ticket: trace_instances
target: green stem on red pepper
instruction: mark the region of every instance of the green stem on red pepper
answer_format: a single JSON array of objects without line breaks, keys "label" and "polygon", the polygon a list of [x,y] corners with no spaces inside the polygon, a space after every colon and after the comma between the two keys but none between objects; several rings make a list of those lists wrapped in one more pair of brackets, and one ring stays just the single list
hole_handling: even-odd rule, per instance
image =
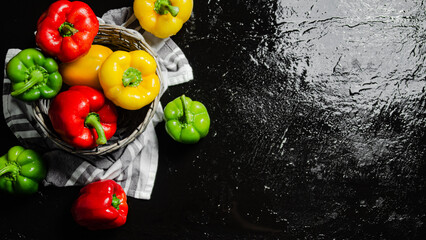
[{"label": "green stem on red pepper", "polygon": [[107,140],[101,122],[100,124],[100,119],[99,114],[92,112],[93,113],[89,113],[85,119],[85,123],[84,121],[86,127],[92,127],[96,130],[98,137],[96,141],[97,144],[101,145],[106,144]]},{"label": "green stem on red pepper", "polygon": [[114,134],[117,128],[117,115],[115,105],[111,102],[107,100],[101,91],[84,85],[75,85],[57,95],[52,101],[49,108],[48,115],[53,128],[59,135],[62,139],[72,146],[81,149],[91,149],[101,144],[105,144]]},{"label": "green stem on red pepper", "polygon": [[121,204],[121,200],[115,195],[117,194],[113,194],[113,197],[111,205],[116,209],[119,210],[119,205]]},{"label": "green stem on red pepper", "polygon": [[[74,202],[71,209],[71,215],[78,224],[92,230],[96,230],[116,228],[122,226],[127,221],[128,207],[126,194],[122,187],[116,181],[108,179],[110,180],[103,180],[90,183],[83,187],[80,191],[80,195]],[[112,203],[110,202],[112,196]]]},{"label": "green stem on red pepper", "polygon": [[170,1],[171,0],[157,0],[155,3],[154,8],[155,12],[156,12],[161,15],[164,15],[169,13],[174,17],[176,17],[178,15],[179,11],[179,7],[175,6],[172,5]]},{"label": "green stem on red pepper", "polygon": [[73,24],[66,22],[65,22],[59,27],[58,31],[59,31],[61,36],[64,37],[69,37],[77,33],[78,31],[74,26]]},{"label": "green stem on red pepper", "polygon": [[37,21],[37,30],[35,38],[37,46],[43,50],[46,54],[58,58],[62,63],[71,62],[88,53],[95,38],[99,30],[99,21],[96,15],[88,4],[82,1],[68,1],[62,0],[60,1],[50,1],[52,2],[48,8]]}]

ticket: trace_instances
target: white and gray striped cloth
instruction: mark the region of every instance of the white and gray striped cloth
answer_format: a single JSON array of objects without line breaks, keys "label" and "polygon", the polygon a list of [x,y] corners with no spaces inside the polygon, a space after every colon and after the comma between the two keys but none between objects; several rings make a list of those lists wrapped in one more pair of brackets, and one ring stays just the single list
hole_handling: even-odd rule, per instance
[{"label": "white and gray striped cloth", "polygon": [[[158,151],[159,147],[154,126],[163,119],[161,102],[154,117],[148,125],[145,131],[131,143],[125,147],[108,154],[100,156],[82,157],[66,152],[55,146],[53,142],[47,138],[34,118],[31,105],[10,96],[11,83],[6,75],[6,70],[3,85],[3,112],[6,123],[23,146],[37,150],[43,153],[43,158],[47,161],[49,169],[44,185],[51,185],[60,187],[71,186],[82,186],[101,179],[112,179],[118,182],[124,189],[128,196],[140,199],[150,199],[156,175],[158,163]],[[158,39],[151,34],[142,30],[137,20],[133,16],[131,7],[111,10],[98,19],[103,23],[119,25],[138,30],[157,53],[160,66],[163,71],[164,79],[160,96],[168,87],[193,80],[192,69],[182,51],[170,38],[164,39]],[[9,49],[6,56],[5,63],[18,53],[21,49]]]}]

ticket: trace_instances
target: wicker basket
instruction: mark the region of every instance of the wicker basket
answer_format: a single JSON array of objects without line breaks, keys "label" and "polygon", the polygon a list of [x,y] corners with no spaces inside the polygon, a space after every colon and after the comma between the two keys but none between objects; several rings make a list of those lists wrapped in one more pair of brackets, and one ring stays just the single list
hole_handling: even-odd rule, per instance
[{"label": "wicker basket", "polygon": [[[71,153],[82,155],[102,155],[116,150],[120,148],[124,147],[130,143],[145,130],[150,120],[152,119],[159,104],[159,95],[151,104],[146,106],[141,109],[132,111],[117,107],[118,117],[117,130],[114,136],[105,144],[92,149],[77,149],[64,142],[60,137],[53,129],[48,116],[48,111],[50,104],[50,100],[41,100],[33,104],[33,110],[34,116],[45,136],[53,141],[59,148]],[[94,44],[105,45],[114,51],[119,50],[129,51],[138,50],[144,50],[153,56],[157,63],[157,74],[161,82],[164,80],[158,62],[156,54],[139,33],[134,30],[129,29],[115,25],[101,24],[99,28],[99,32],[94,41]]]}]

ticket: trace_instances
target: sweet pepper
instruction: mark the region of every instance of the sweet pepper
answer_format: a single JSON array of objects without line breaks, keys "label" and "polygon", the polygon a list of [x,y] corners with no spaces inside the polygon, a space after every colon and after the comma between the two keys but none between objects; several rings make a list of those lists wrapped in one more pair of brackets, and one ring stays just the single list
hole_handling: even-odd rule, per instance
[{"label": "sweet pepper", "polygon": [[190,18],[193,7],[193,0],[135,0],[133,5],[134,13],[142,28],[159,38],[166,38],[176,34],[182,27],[185,22]]},{"label": "sweet pepper", "polygon": [[35,193],[38,189],[40,181],[46,177],[47,168],[39,154],[31,149],[26,149],[21,146],[15,146],[10,148],[8,152],[0,158],[0,190],[13,194],[30,194]]},{"label": "sweet pepper", "polygon": [[136,50],[131,52],[121,51],[116,51],[107,58],[102,65],[99,71],[99,80],[106,97],[112,101],[115,105],[128,110],[137,110],[151,103],[159,93],[160,89],[160,82],[156,72],[156,68],[157,66],[155,60],[150,54],[143,50]]},{"label": "sweet pepper", "polygon": [[60,68],[59,69],[65,83],[70,86],[81,85],[89,86],[97,89],[101,89],[98,77],[98,73],[101,66],[106,59],[113,51],[109,48],[105,46],[99,45],[92,45],[88,53],[87,54],[72,62],[60,64]]},{"label": "sweet pepper", "polygon": [[99,29],[99,23],[97,18],[90,6],[83,2],[79,1],[75,1],[71,2],[67,0],[60,0],[52,3],[49,7],[40,17],[37,23],[36,44],[44,51],[50,55],[56,57],[62,62],[70,62],[80,57],[88,52]]},{"label": "sweet pepper", "polygon": [[199,140],[207,135],[210,127],[210,118],[208,112],[206,108],[202,103],[197,101],[193,101],[188,97],[184,95],[179,97],[168,103],[164,109],[164,117],[166,122],[165,124],[166,132],[175,140],[182,143],[197,143]]},{"label": "sweet pepper", "polygon": [[89,149],[106,143],[114,134],[117,128],[117,113],[114,104],[106,99],[101,91],[95,89],[87,86],[72,86],[67,90],[60,93],[53,99],[48,114],[54,129],[61,137],[67,143],[77,148],[84,149]]},{"label": "sweet pepper", "polygon": [[80,225],[92,230],[98,230],[115,228],[124,225],[127,219],[128,207],[126,195],[122,187],[113,180],[103,180],[91,183],[83,187],[80,191],[80,195],[74,202],[71,209],[71,213],[74,220]]},{"label": "sweet pepper", "polygon": [[62,86],[62,79],[61,75],[58,71],[58,66],[55,60],[51,58],[46,58],[40,51],[30,48],[21,51],[8,62],[6,69],[7,76],[12,81],[12,90],[11,95],[25,101],[33,101],[42,98],[54,98],[60,90]]}]

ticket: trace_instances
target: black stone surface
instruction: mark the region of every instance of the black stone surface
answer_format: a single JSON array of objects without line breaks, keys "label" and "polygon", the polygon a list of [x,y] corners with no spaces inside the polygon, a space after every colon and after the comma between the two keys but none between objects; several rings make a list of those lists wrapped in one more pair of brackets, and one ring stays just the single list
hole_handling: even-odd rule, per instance
[{"label": "black stone surface", "polygon": [[[186,84],[170,87],[162,98],[163,104],[182,94],[204,103],[209,110],[212,120],[211,132],[198,144],[189,146],[178,144],[169,138],[162,123],[156,128],[160,146],[159,168],[151,201],[130,199],[127,225],[117,229],[92,233],[75,224],[69,210],[79,191],[79,187],[62,188],[44,187],[28,198],[0,195],[0,239],[302,239],[425,239],[426,203],[425,181],[426,177],[425,145],[426,105],[426,1],[370,1],[318,0],[314,1],[262,0],[240,1],[211,0],[195,2],[193,15],[174,39],[186,54],[194,70],[194,80]],[[2,59],[8,49],[35,47],[34,34],[37,19],[52,1],[12,1],[2,6]],[[99,17],[109,9],[132,6],[133,0],[116,1],[87,1]],[[2,154],[18,143],[2,119],[1,126]]]}]

